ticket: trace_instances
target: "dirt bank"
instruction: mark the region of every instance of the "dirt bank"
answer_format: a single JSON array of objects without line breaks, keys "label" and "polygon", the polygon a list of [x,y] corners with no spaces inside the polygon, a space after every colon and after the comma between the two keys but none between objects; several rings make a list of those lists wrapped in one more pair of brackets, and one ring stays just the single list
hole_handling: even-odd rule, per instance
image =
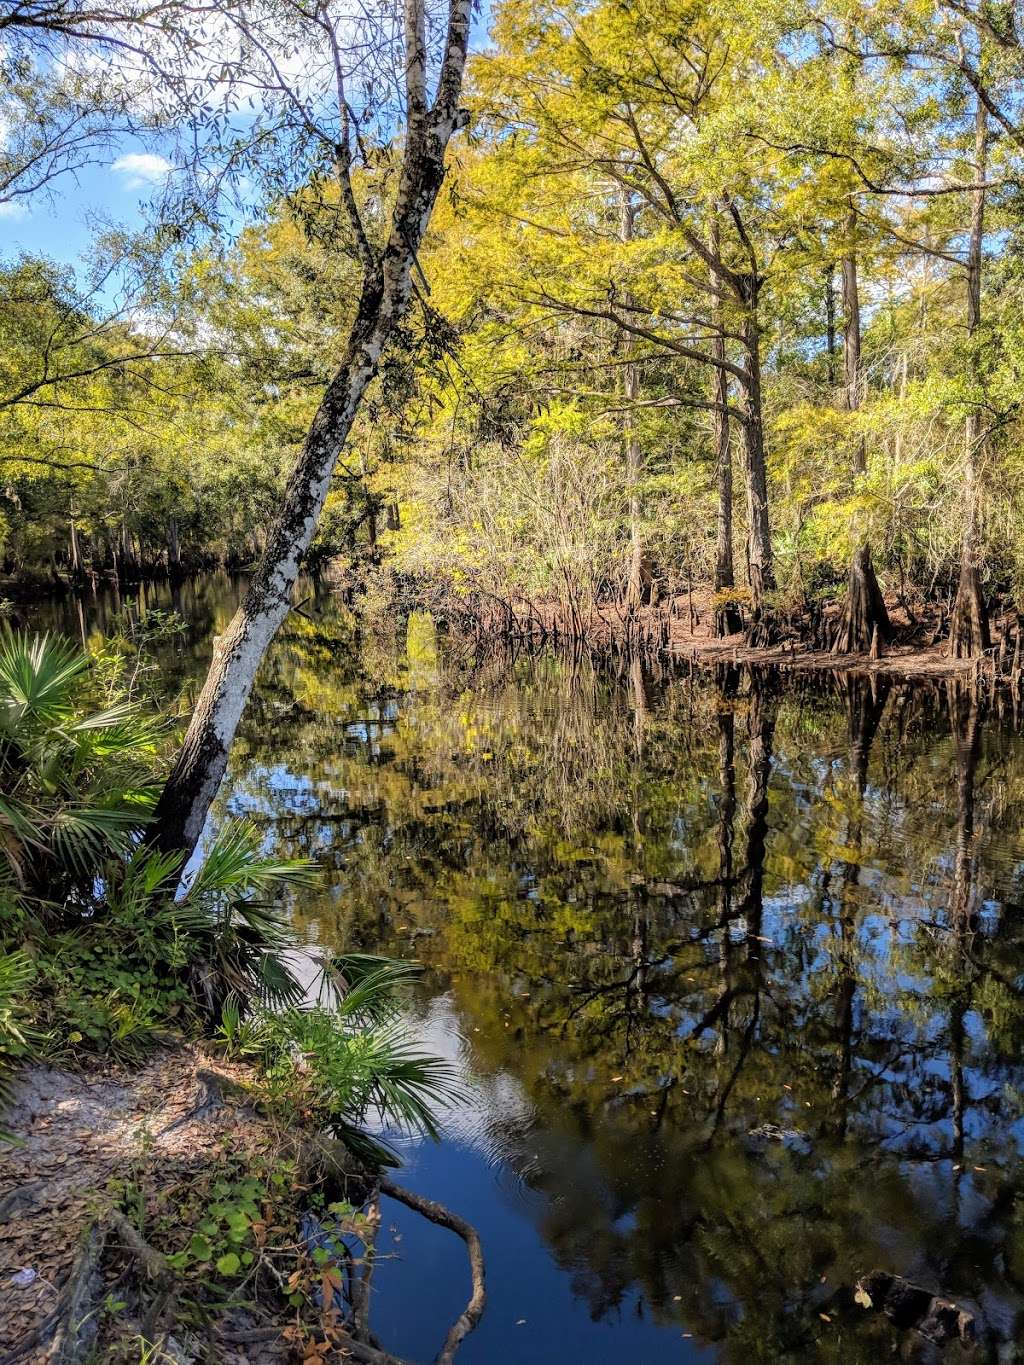
[{"label": "dirt bank", "polygon": [[[945,643],[897,643],[884,647],[876,659],[864,654],[834,654],[830,650],[816,649],[790,636],[774,647],[748,648],[742,634],[716,639],[698,626],[692,631],[686,621],[672,625],[667,648],[672,655],[708,665],[735,664],[773,667],[785,671],[822,671],[906,678],[972,677],[980,669],[976,661],[951,657],[945,651]],[[990,673],[991,665],[987,660],[980,668]]]},{"label": "dirt bank", "polygon": [[[295,1358],[290,1346],[272,1330],[269,1340],[236,1344],[229,1338],[264,1328],[272,1317],[257,1307],[212,1306],[203,1281],[214,1282],[221,1305],[258,1299],[259,1276],[296,1259],[296,1224],[285,1216],[297,1207],[294,1179],[275,1199],[272,1180],[266,1180],[267,1201],[259,1197],[265,1175],[275,1170],[297,1172],[293,1140],[276,1125],[259,1115],[246,1099],[247,1069],[209,1060],[191,1048],[163,1055],[133,1072],[108,1067],[94,1075],[37,1067],[22,1074],[3,1122],[16,1141],[0,1145],[0,1355],[3,1364],[138,1359],[143,1341],[159,1342],[160,1361],[272,1362]],[[230,1210],[223,1243],[211,1232],[208,1265],[180,1249],[196,1245],[197,1228],[220,1198]],[[251,1273],[218,1276],[215,1261],[219,1253],[222,1270],[248,1259]]]},{"label": "dirt bank", "polygon": [[449,1365],[462,1341],[477,1325],[485,1305],[483,1250],[475,1230],[455,1213],[359,1165],[345,1145],[303,1126],[301,1113],[275,1120],[257,1100],[259,1077],[249,1069],[184,1046],[132,1071],[109,1066],[90,1074],[35,1066],[22,1073],[2,1122],[14,1142],[0,1142],[0,1365],[137,1365],[141,1359],[156,1365],[270,1365],[274,1362],[354,1360],[371,1365],[403,1365],[380,1346],[370,1326],[371,1286],[382,1193],[461,1238],[468,1253],[472,1293],[449,1330],[437,1361]]}]

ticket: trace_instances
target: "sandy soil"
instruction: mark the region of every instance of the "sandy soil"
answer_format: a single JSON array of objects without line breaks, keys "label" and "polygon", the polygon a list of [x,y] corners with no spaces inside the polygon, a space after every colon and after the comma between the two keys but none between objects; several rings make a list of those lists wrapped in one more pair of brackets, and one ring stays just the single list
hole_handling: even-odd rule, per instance
[{"label": "sandy soil", "polygon": [[[37,1067],[24,1073],[17,1083],[14,1106],[4,1115],[4,1124],[17,1140],[0,1146],[0,1361],[29,1365],[60,1358],[60,1319],[80,1252],[91,1228],[102,1225],[106,1213],[125,1199],[127,1189],[137,1182],[168,1184],[187,1179],[228,1147],[233,1151],[267,1145],[272,1135],[247,1107],[236,1102],[211,1104],[211,1077],[241,1078],[245,1071],[217,1063],[217,1070],[193,1051],[185,1050],[160,1056],[138,1071],[124,1072],[108,1067],[96,1076]],[[225,1344],[221,1357],[226,1363],[281,1360],[280,1350],[246,1348],[245,1354]],[[173,1357],[183,1362],[193,1359],[187,1339],[169,1343]],[[116,1232],[107,1241],[111,1255],[117,1257]]]}]

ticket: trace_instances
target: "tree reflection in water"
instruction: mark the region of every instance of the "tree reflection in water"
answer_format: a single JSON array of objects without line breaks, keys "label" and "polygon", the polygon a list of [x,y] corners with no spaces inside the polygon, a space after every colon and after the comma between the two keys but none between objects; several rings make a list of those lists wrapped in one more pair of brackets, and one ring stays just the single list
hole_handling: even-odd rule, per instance
[{"label": "tree reflection in water", "polygon": [[[717,677],[635,660],[616,668],[578,659],[474,658],[415,615],[395,640],[355,635],[333,610],[291,618],[264,671],[233,760],[223,805],[252,814],[280,853],[313,855],[328,868],[325,889],[293,910],[311,938],[420,957],[428,966],[421,1017],[457,1021],[478,1086],[473,1141],[520,1176],[550,1256],[599,1317],[637,1294],[654,1320],[685,1328],[723,1360],[875,1362],[892,1349],[888,1325],[849,1302],[856,1277],[877,1265],[980,1305],[990,1340],[1014,1338],[1024,1286],[1024,1204],[1020,1196],[1024,943],[1018,911],[1023,865],[1024,742],[967,693],[863,681],[789,682],[727,670]],[[750,1134],[768,1124],[793,1134],[787,1142]]]}]

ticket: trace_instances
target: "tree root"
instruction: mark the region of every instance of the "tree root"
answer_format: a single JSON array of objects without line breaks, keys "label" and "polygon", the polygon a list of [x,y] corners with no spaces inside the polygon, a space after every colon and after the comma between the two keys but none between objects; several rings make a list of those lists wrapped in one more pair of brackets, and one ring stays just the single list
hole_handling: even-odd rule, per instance
[{"label": "tree root", "polygon": [[160,1137],[190,1123],[203,1121],[210,1115],[217,1112],[231,1102],[236,1101],[249,1112],[253,1112],[253,1096],[247,1087],[224,1074],[209,1068],[202,1067],[195,1070],[195,1080],[202,1090],[199,1100],[191,1109],[161,1130]]},{"label": "tree root", "polygon": [[52,1336],[53,1340],[46,1358],[56,1365],[75,1365],[86,1358],[91,1345],[81,1332],[91,1317],[88,1305],[93,1295],[92,1282],[105,1246],[106,1229],[95,1224],[87,1233],[68,1280],[60,1293],[56,1304],[49,1316],[15,1346],[13,1350],[0,1357],[0,1365],[14,1365]]},{"label": "tree root", "polygon": [[106,1220],[111,1228],[116,1232],[123,1246],[132,1253],[143,1266],[147,1274],[155,1280],[168,1276],[169,1270],[165,1257],[148,1243],[120,1210],[110,1210]]},{"label": "tree root", "polygon": [[[247,1345],[266,1344],[282,1340],[284,1328],[279,1327],[260,1328],[235,1330],[217,1328],[217,1336],[228,1344]],[[367,1365],[406,1365],[401,1359],[363,1343],[347,1338],[344,1342],[344,1351],[353,1359],[363,1362]]]},{"label": "tree root", "polygon": [[[112,1209],[88,1232],[68,1278],[51,1313],[11,1351],[0,1357],[0,1365],[14,1365],[53,1336],[46,1358],[55,1365],[76,1365],[87,1358],[92,1347],[82,1330],[92,1319],[90,1304],[94,1296],[93,1280],[112,1233],[143,1267],[150,1278],[164,1280],[170,1273],[165,1257],[149,1245],[120,1210]],[[165,1297],[160,1304],[160,1317],[173,1299]]]},{"label": "tree root", "polygon": [[450,1328],[443,1347],[436,1358],[435,1365],[449,1365],[463,1339],[478,1325],[486,1303],[484,1258],[479,1236],[472,1225],[440,1204],[401,1187],[385,1176],[380,1181],[381,1191],[429,1220],[454,1232],[466,1243],[470,1264],[472,1291],[466,1307]]}]

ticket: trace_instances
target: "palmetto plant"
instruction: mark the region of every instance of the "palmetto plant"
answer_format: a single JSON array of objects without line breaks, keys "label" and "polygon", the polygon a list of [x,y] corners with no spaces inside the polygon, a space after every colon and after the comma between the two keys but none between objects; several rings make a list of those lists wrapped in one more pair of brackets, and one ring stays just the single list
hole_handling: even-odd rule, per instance
[{"label": "palmetto plant", "polygon": [[306,1104],[373,1161],[388,1155],[361,1131],[372,1115],[407,1129],[435,1134],[434,1105],[457,1095],[454,1075],[445,1063],[416,1049],[400,1022],[400,994],[417,967],[366,956],[334,957],[324,964],[321,998],[312,1000],[302,978],[316,977],[316,967],[292,931],[281,905],[282,891],[299,889],[317,874],[311,862],[266,858],[257,829],[237,821],[218,831],[194,872],[183,869],[183,853],[162,853],[143,839],[156,792],[159,727],[128,702],[95,708],[89,657],[61,638],[0,634],[0,950],[30,936],[38,969],[20,947],[0,958],[0,1108],[11,1063],[25,1055],[30,1037],[20,1023],[30,1003],[56,1051],[83,1046],[131,1063],[184,1028],[215,1031],[229,1047],[260,1055],[288,1092],[298,1070]]},{"label": "palmetto plant", "polygon": [[0,635],[0,852],[19,891],[56,906],[64,905],[70,897],[89,898],[97,866],[108,856],[125,854],[149,813],[158,791],[156,780],[158,726],[127,701],[94,710],[89,704],[89,657],[62,637],[29,635],[4,628]]},{"label": "palmetto plant", "polygon": [[308,884],[318,875],[315,865],[305,860],[278,861],[261,855],[259,832],[245,822],[233,822],[217,834],[195,874],[182,882],[182,854],[165,854],[142,846],[126,863],[119,877],[109,879],[103,915],[111,931],[123,939],[134,938],[134,950],[145,954],[148,945],[162,945],[185,973],[203,1010],[216,1020],[227,1001],[239,1002],[243,1010],[260,1005],[277,1009],[299,1001],[304,990],[288,960],[297,947],[295,937],[274,895],[286,888],[296,889]]},{"label": "palmetto plant", "polygon": [[[7,953],[0,949],[0,1111],[9,1103],[12,1074],[17,1066],[32,1050],[35,1040],[27,1019],[25,996],[36,972],[29,954],[23,949]],[[0,1140],[6,1140],[9,1136],[0,1125]]]},{"label": "palmetto plant", "polygon": [[314,1004],[294,1006],[266,1018],[269,1044],[291,1067],[298,1057],[306,1074],[307,1098],[318,1118],[369,1164],[394,1164],[394,1155],[386,1145],[367,1136],[364,1125],[373,1117],[386,1126],[437,1138],[437,1107],[459,1101],[463,1094],[455,1070],[442,1059],[420,1050],[402,1019],[402,1003],[408,985],[420,972],[419,964],[360,954],[336,955],[325,964],[320,999]]}]

